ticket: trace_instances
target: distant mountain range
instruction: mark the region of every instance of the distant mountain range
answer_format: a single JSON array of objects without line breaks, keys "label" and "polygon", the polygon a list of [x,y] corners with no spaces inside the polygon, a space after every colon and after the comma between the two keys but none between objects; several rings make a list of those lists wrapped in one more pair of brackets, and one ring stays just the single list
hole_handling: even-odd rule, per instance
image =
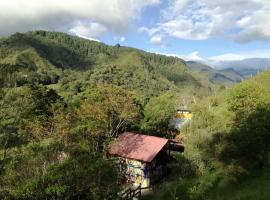
[{"label": "distant mountain range", "polygon": [[231,61],[221,61],[215,62],[211,65],[215,66],[215,68],[221,69],[232,68],[240,74],[245,78],[249,77],[252,75],[256,75],[258,72],[263,71],[267,69],[270,69],[270,58],[249,58],[247,59]]},{"label": "distant mountain range", "polygon": [[212,61],[208,63],[210,64],[206,64],[202,62],[194,61],[186,61],[186,64],[192,72],[193,71],[198,72],[203,74],[207,76],[210,81],[214,83],[229,84],[235,83],[237,82],[241,82],[242,79],[248,78],[255,75],[259,72],[263,71],[267,69],[270,69],[270,58],[251,58],[247,59],[231,61]]},{"label": "distant mountain range", "polygon": [[199,62],[193,61],[186,61],[186,64],[191,71],[196,72],[197,72],[206,76],[211,82],[216,83],[223,84],[227,85],[239,82],[244,78],[242,75],[232,68],[220,69],[215,69],[205,64]]}]

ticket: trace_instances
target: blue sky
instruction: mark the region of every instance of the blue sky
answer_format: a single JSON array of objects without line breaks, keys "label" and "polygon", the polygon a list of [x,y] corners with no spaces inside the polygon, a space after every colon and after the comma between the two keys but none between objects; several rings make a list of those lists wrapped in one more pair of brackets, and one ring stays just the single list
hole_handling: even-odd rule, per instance
[{"label": "blue sky", "polygon": [[[243,55],[243,57],[270,57],[270,43],[269,38],[263,40],[255,38],[249,41],[241,42],[219,35],[214,36],[206,39],[200,40],[184,39],[167,35],[163,39],[165,44],[152,44],[149,39],[149,35],[145,32],[142,33],[138,32],[138,27],[149,27],[153,26],[159,22],[161,16],[161,11],[167,7],[170,1],[162,1],[161,3],[155,6],[148,7],[143,10],[139,19],[135,23],[130,31],[121,37],[125,37],[125,41],[119,42],[118,38],[113,36],[109,34],[101,38],[102,41],[108,44],[113,45],[116,43],[122,43],[122,45],[130,46],[146,50],[146,51],[163,53],[166,54],[179,55],[179,56],[183,55],[188,58],[194,54],[203,59],[205,59],[228,54]],[[258,55],[261,50],[265,54]]]},{"label": "blue sky", "polygon": [[119,43],[123,45],[138,48],[147,51],[176,56],[189,60],[240,60],[246,58],[259,57],[270,58],[270,0],[102,0],[57,0],[10,0],[0,2],[0,35],[7,35],[17,32],[23,32],[31,30],[40,29],[55,31],[60,31],[90,39],[94,39],[112,45]]}]

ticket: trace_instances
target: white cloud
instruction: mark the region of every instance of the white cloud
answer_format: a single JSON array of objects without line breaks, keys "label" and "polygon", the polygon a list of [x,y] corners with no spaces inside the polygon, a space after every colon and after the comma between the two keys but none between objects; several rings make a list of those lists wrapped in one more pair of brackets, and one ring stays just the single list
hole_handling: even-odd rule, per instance
[{"label": "white cloud", "polygon": [[141,33],[145,32],[151,36],[156,33],[160,31],[160,28],[154,28],[140,27],[140,29],[139,27],[137,31],[140,33]]},{"label": "white cloud", "polygon": [[62,31],[69,31],[69,30],[78,35],[85,34],[84,37],[91,36],[99,37],[98,33],[103,34],[105,30],[116,34],[120,34],[128,29],[134,20],[138,19],[142,10],[144,7],[158,4],[160,0],[78,0],[4,0],[0,0],[0,35],[5,35],[19,31],[21,32],[36,29],[44,29]]},{"label": "white cloud", "polygon": [[187,6],[188,0],[170,0],[169,3],[168,7],[165,9],[161,11],[161,14],[163,18],[169,20],[174,18],[176,17],[174,16],[179,14],[179,11],[181,11]]},{"label": "white cloud", "polygon": [[247,58],[249,57],[240,54],[230,53],[226,53],[228,54],[216,55],[218,56],[213,56],[209,58],[208,59],[215,62],[216,61],[227,61],[238,60],[242,60],[246,58]]},{"label": "white cloud", "polygon": [[187,55],[182,55],[178,56],[185,60],[188,61],[202,61],[202,62],[206,60],[200,56],[198,51],[194,51],[196,52],[193,52]]},{"label": "white cloud", "polygon": [[162,45],[163,43],[162,36],[159,35],[155,35],[151,37],[150,42],[151,44],[158,45]]},{"label": "white cloud", "polygon": [[193,51],[195,52],[192,52],[186,55],[182,54],[173,54],[167,53],[155,52],[155,53],[163,55],[175,57],[180,58],[186,61],[195,61],[206,62],[208,61],[200,56],[198,51]]},{"label": "white cloud", "polygon": [[147,33],[150,37],[150,43],[154,45],[159,45],[165,47],[171,46],[166,42],[164,41],[163,36],[162,34],[155,34],[161,31],[161,29],[159,28],[151,28],[143,27],[139,27],[137,30],[137,32],[142,33]]},{"label": "white cloud", "polygon": [[69,32],[79,36],[83,36],[89,38],[98,38],[108,31],[106,27],[101,24],[94,22],[86,23],[78,22],[74,27],[69,30]]},{"label": "white cloud", "polygon": [[139,31],[144,31],[149,33],[149,35],[158,34],[162,34],[172,36],[178,38],[192,40],[202,40],[214,37],[224,37],[232,39],[239,42],[246,42],[256,40],[270,40],[270,15],[270,0],[170,0],[168,7],[167,7],[161,11],[161,20],[153,27],[142,27]]},{"label": "white cloud", "polygon": [[234,53],[228,53],[215,56],[209,57],[208,60],[211,61],[219,62],[220,61],[233,61],[246,59],[251,58],[270,58],[270,49],[260,49],[258,50],[250,51]]},{"label": "white cloud", "polygon": [[268,49],[256,49],[258,50],[242,52],[234,53],[228,53],[210,57],[206,58],[204,58],[200,56],[198,51],[195,51],[190,53],[186,55],[182,54],[175,54],[165,53],[154,51],[152,51],[152,52],[163,55],[177,57],[182,59],[186,61],[194,61],[203,63],[215,68],[227,68],[231,67],[238,68],[256,68],[261,69],[266,68],[270,68],[270,50]]},{"label": "white cloud", "polygon": [[176,57],[182,59],[186,61],[195,61],[202,62],[206,62],[208,61],[200,56],[198,51],[192,52],[186,55],[182,54],[175,54],[165,53],[153,51],[153,53],[159,54],[162,55]]}]

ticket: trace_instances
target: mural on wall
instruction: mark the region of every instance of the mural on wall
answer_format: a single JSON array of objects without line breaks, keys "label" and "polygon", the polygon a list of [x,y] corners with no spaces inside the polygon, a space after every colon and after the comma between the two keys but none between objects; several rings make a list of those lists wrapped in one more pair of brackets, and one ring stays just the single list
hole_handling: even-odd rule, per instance
[{"label": "mural on wall", "polygon": [[145,163],[143,163],[139,161],[126,159],[126,175],[127,181],[131,184],[136,186],[141,185],[141,187],[148,187],[150,186],[149,171],[149,166]]}]

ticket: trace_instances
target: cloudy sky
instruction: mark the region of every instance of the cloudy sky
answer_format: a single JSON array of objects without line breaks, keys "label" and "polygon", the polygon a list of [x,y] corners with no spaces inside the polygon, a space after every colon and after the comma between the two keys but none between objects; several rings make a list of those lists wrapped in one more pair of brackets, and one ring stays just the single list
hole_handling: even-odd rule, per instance
[{"label": "cloudy sky", "polygon": [[161,53],[169,55],[176,55],[188,60],[237,60],[254,57],[265,57],[270,58],[270,0],[0,0],[0,35],[3,36],[11,34],[15,32],[24,32],[30,30],[40,29],[60,31],[90,39],[95,39],[113,45],[117,43],[142,49],[148,51]]}]

